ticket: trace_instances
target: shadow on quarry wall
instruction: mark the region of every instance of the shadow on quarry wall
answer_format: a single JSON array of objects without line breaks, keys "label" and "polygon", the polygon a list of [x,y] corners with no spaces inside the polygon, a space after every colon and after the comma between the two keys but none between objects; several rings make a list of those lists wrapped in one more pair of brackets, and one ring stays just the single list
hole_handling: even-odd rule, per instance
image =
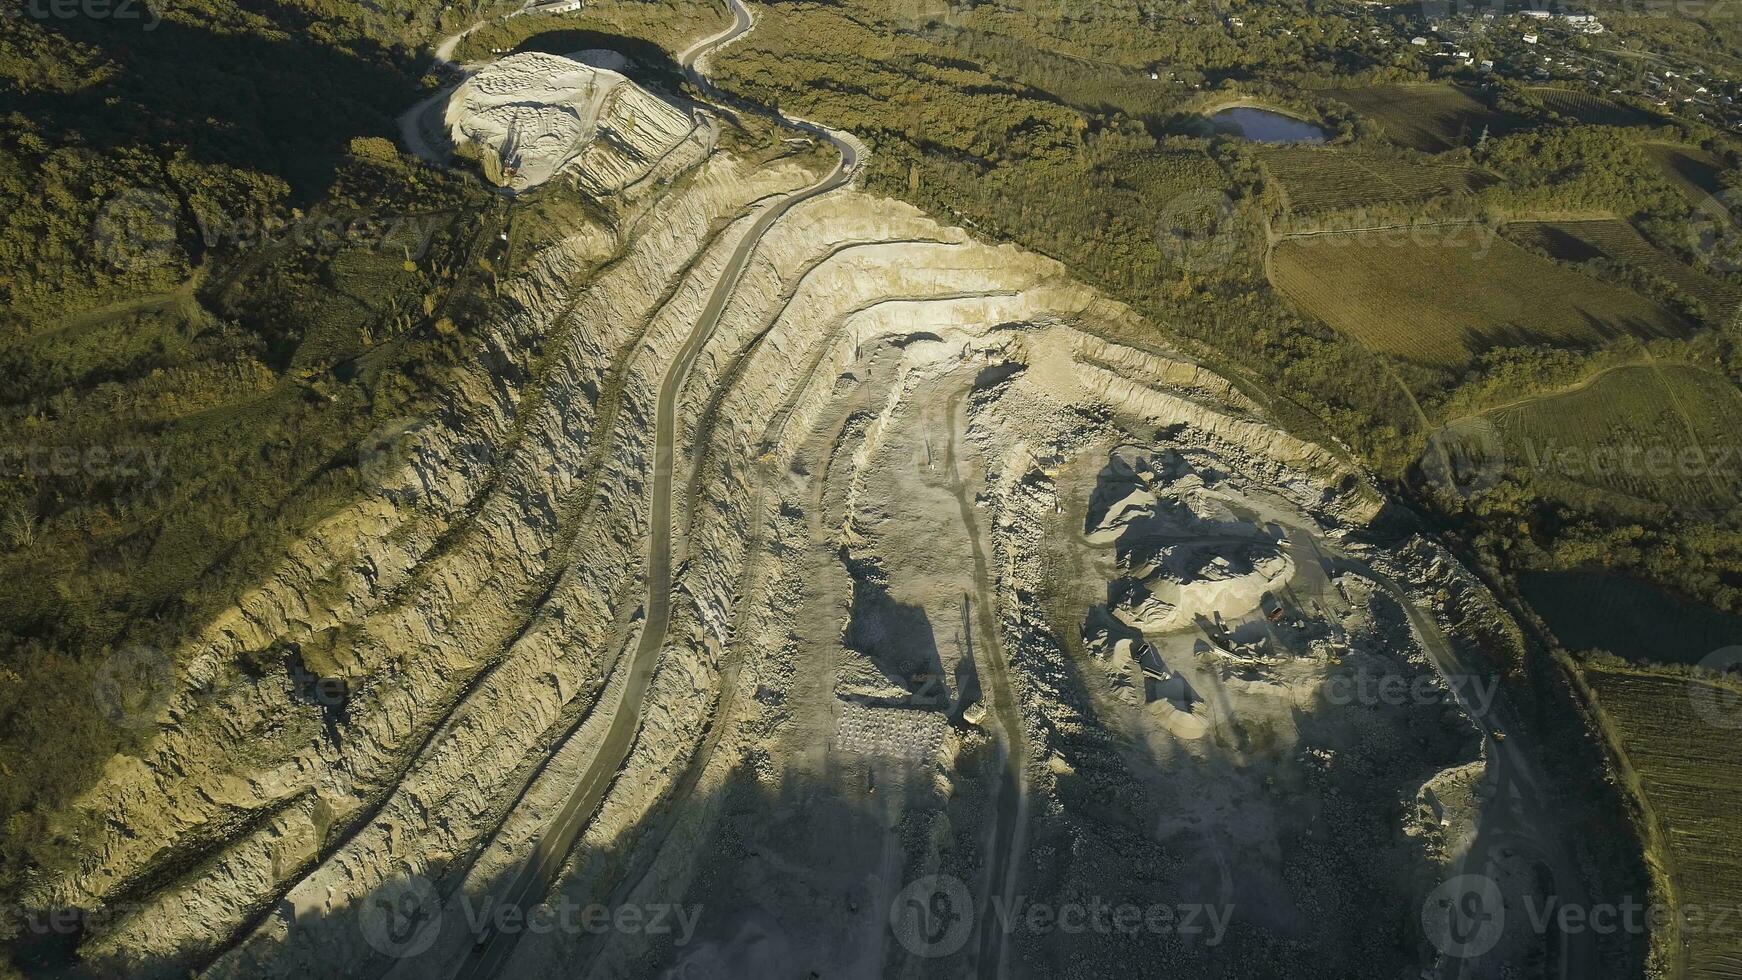
[{"label": "shadow on quarry wall", "polygon": [[1027,365],[1018,361],[1005,361],[982,368],[977,374],[972,383],[972,389],[976,391],[995,388],[1027,371]]},{"label": "shadow on quarry wall", "polygon": [[[1000,768],[995,745],[972,726],[956,722],[960,748],[952,759],[928,762],[827,751],[813,771],[771,766],[759,752],[737,765],[717,788],[661,808],[670,830],[647,837],[642,825],[597,849],[580,848],[571,857],[577,870],[550,900],[552,929],[520,925],[516,941],[539,955],[540,977],[569,977],[960,976],[970,972]],[[1420,928],[1424,882],[1397,876],[1396,856],[1414,845],[1398,836],[1397,793],[1418,783],[1427,760],[1380,736],[1355,747],[1325,785],[1278,784],[1299,820],[1267,840],[1241,840],[1217,824],[1163,832],[1155,785],[1126,775],[1133,766],[1164,770],[1170,763],[1113,735],[1089,712],[1054,731],[1054,746],[1070,766],[1044,777],[1058,806],[1030,805],[1018,904],[992,920],[1011,932],[1011,955],[1031,976],[1118,975],[1132,963],[1164,963],[1172,976],[1265,975],[1388,979],[1416,973],[1431,954]],[[500,904],[479,897],[437,909],[427,896],[452,892],[438,873],[427,884],[398,879],[359,902],[310,919],[354,951],[320,961],[331,978],[449,977]],[[166,978],[187,976],[188,961],[96,965],[74,959],[79,933],[48,936],[57,960],[19,958],[27,978]],[[1030,919],[1032,908],[1096,907],[1167,908],[1166,921],[1125,929],[1068,931]],[[215,977],[307,976],[273,944],[259,944],[249,963]],[[1556,936],[1527,948],[1514,976],[1552,976]],[[1419,713],[1398,735],[1434,739],[1438,720]],[[1234,752],[1213,747],[1203,765],[1235,772],[1242,764]],[[1304,744],[1312,744],[1320,711],[1300,715]],[[1241,850],[1275,859],[1266,867]]]},{"label": "shadow on quarry wall", "polygon": [[[1405,833],[1422,783],[1442,770],[1480,758],[1477,736],[1463,716],[1438,705],[1344,702],[1323,688],[1277,717],[1234,710],[1264,676],[1208,673],[1201,691],[1213,722],[1200,738],[1164,734],[1155,704],[1116,705],[1091,693],[1107,686],[1095,673],[1118,666],[1077,646],[1079,660],[1062,650],[1021,666],[1031,678],[1049,678],[1061,697],[1040,702],[1057,760],[1047,767],[1060,805],[1035,819],[1023,886],[1032,894],[1072,894],[1091,882],[1133,877],[1145,892],[1193,897],[1230,895],[1238,911],[1229,937],[1208,971],[1185,959],[1180,975],[1313,975],[1351,977],[1414,976],[1437,955],[1423,930],[1424,900],[1440,880],[1419,833]],[[1563,937],[1551,927],[1526,933],[1468,967],[1481,975],[1496,975],[1500,958],[1521,977],[1555,976]],[[1081,609],[1069,598],[1047,596],[1038,605],[1068,619],[1049,623],[1057,637],[1109,634],[1106,643],[1141,639],[1098,602]],[[1097,974],[1100,951],[1091,937],[1056,937],[1024,959],[1036,975]],[[1091,533],[1138,484],[1128,463],[1115,458],[1097,473],[1082,531]],[[1594,937],[1604,976],[1635,976],[1643,965],[1646,936],[1617,934]],[[1511,921],[1528,925],[1525,902],[1554,899],[1543,862],[1526,854],[1519,861],[1521,889],[1507,898]],[[1476,846],[1514,852],[1528,851],[1490,807],[1473,828]],[[1614,905],[1631,894],[1624,875],[1592,884],[1592,901]],[[1559,817],[1552,830],[1569,840],[1586,831],[1579,815]],[[1107,583],[1106,602],[1116,604],[1124,588],[1118,579]],[[1393,605],[1379,611],[1406,632],[1402,611]],[[1064,596],[1083,592],[1078,585],[1058,583]],[[1409,676],[1413,668],[1400,662],[1392,668]]]},{"label": "shadow on quarry wall", "polygon": [[[444,951],[441,941],[445,934],[451,948],[460,932],[466,933],[462,948],[471,949],[480,923],[492,921],[499,903],[483,897],[461,903],[455,886],[438,869],[427,876],[399,873],[356,904],[296,916],[287,900],[268,910],[267,918],[290,923],[297,956],[286,956],[284,944],[266,941],[239,943],[233,955],[218,961],[212,949],[183,949],[173,956],[144,959],[94,956],[84,946],[102,936],[111,923],[120,923],[130,907],[34,910],[24,916],[24,931],[10,942],[11,965],[29,980],[181,980],[195,975],[213,980],[262,980],[269,977],[323,976],[333,978],[433,977],[450,975],[454,956],[435,961]],[[311,949],[326,949],[318,973],[309,967]],[[501,892],[501,880],[493,881],[485,895]],[[301,927],[312,931],[298,938],[295,931]]]},{"label": "shadow on quarry wall", "polygon": [[[666,840],[661,869],[692,868],[687,883],[663,887],[657,874],[624,883],[612,900],[700,908],[694,936],[682,943],[669,936],[645,945],[617,934],[584,937],[569,976],[736,978],[750,976],[906,976],[952,978],[973,974],[976,912],[981,899],[998,768],[989,742],[956,757],[950,793],[941,792],[931,771],[888,759],[833,755],[821,775],[773,778],[749,764],[734,771],[720,791],[685,804],[709,815],[697,821],[706,831]],[[1124,814],[1083,805],[1085,785],[1107,778],[1086,764],[1061,789],[1062,809],[1032,806],[1016,906],[992,920],[1011,932],[1012,958],[1034,977],[1123,975],[1133,963],[1165,964],[1167,976],[1312,976],[1377,979],[1416,975],[1434,956],[1421,927],[1422,897],[1433,881],[1400,879],[1391,857],[1412,845],[1397,835],[1394,791],[1415,777],[1407,763],[1392,763],[1371,774],[1371,786],[1351,800],[1328,797],[1273,843],[1281,854],[1271,875],[1251,874],[1215,826],[1160,839],[1144,790],[1127,790]],[[1170,910],[1171,921],[1128,929],[1064,929],[1028,918],[1036,906],[1055,910],[1071,905]],[[1518,977],[1551,977],[1558,937],[1550,933],[1506,957]],[[1339,792],[1364,782],[1351,772],[1338,780]],[[1376,745],[1361,762],[1382,762],[1386,751]],[[877,768],[874,792],[862,775]],[[1246,844],[1274,853],[1269,841]]]},{"label": "shadow on quarry wall", "polygon": [[545,32],[528,37],[515,46],[513,53],[533,51],[566,56],[589,50],[600,49],[614,51],[628,57],[633,64],[619,70],[621,74],[646,87],[655,87],[670,93],[679,92],[685,77],[681,68],[665,49],[645,39],[582,29],[565,29]]},{"label": "shadow on quarry wall", "polygon": [[[867,656],[892,682],[922,697],[936,699],[945,693],[936,684],[943,678],[943,667],[934,627],[923,606],[897,602],[887,591],[887,576],[875,564],[857,560],[844,553],[841,560],[851,575],[853,586],[852,604],[844,641],[846,646]],[[912,700],[904,698],[899,703],[909,704]],[[940,700],[935,706],[944,707]]]},{"label": "shadow on quarry wall", "polygon": [[[586,937],[572,976],[735,978],[757,976],[894,976],[956,978],[973,974],[979,913],[1000,769],[996,748],[971,726],[956,726],[969,740],[947,768],[952,786],[940,787],[936,768],[900,759],[830,752],[820,773],[777,777],[753,763],[735,769],[718,792],[685,804],[700,814],[697,833],[669,839],[659,868],[674,871],[693,862],[689,883],[665,888],[656,874],[620,891],[612,901],[661,902],[702,910],[690,942],[664,940],[639,949],[629,936]],[[1038,952],[1063,938],[1058,929],[1031,927],[1025,915],[1036,905],[1058,908],[1068,903],[1192,907],[1214,899],[1189,882],[1161,882],[1146,869],[1127,866],[1157,856],[1144,843],[1114,836],[1093,841],[1140,849],[1111,855],[1092,879],[1078,873],[1061,891],[1024,884],[1003,922],[1028,976],[1120,975],[1115,964],[1150,963],[1165,949],[1170,975],[1207,976],[1235,968],[1241,957],[1257,953],[1250,931],[1236,939],[1235,909],[1218,943],[1173,929],[1127,934],[1093,931],[1080,938],[1095,948],[1088,962],[1109,968],[1101,971]],[[1069,828],[1036,816],[1024,862],[1030,868],[1082,870],[1073,862]]]},{"label": "shadow on quarry wall", "polygon": [[[1268,726],[1222,725],[1192,747],[1169,753],[1144,739],[1128,740],[1093,707],[1083,675],[1071,668],[1065,684],[1077,713],[1053,719],[1057,754],[1069,767],[1054,767],[1058,810],[1039,815],[1032,826],[1022,889],[1031,895],[1079,895],[1111,887],[1182,904],[1231,905],[1235,911],[1224,942],[1198,956],[1157,941],[1146,952],[1126,947],[1122,956],[1166,955],[1171,975],[1391,977],[1416,975],[1436,955],[1423,930],[1424,901],[1439,879],[1425,859],[1419,839],[1401,832],[1416,790],[1431,774],[1477,757],[1469,726],[1440,710],[1408,705],[1327,704],[1322,698],[1292,711],[1299,743],[1283,747]],[[1113,938],[1085,934],[1032,943],[1023,958],[1036,976],[1115,974],[1118,962],[1107,956]],[[1495,975],[1502,962],[1518,977],[1554,977],[1561,937],[1552,926],[1469,964],[1480,975]],[[1528,928],[1527,903],[1553,900],[1539,860],[1524,856],[1525,890],[1508,894],[1507,913],[1514,929]],[[1644,936],[1599,936],[1607,977],[1633,976],[1643,964]],[[1229,787],[1227,799],[1199,808],[1186,789],[1172,787],[1185,769],[1223,773]],[[1476,845],[1516,849],[1519,839],[1497,825],[1506,821],[1489,810],[1475,827]],[[1330,751],[1323,768],[1298,764],[1309,750]],[[1227,697],[1218,689],[1204,692],[1213,702]],[[1616,902],[1613,894],[1592,896],[1595,902]]]}]

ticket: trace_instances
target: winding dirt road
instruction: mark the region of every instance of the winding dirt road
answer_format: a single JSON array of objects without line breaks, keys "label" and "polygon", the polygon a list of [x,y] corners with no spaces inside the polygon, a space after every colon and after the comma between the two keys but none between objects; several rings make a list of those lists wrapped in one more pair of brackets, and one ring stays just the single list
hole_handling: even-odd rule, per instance
[{"label": "winding dirt road", "polygon": [[[549,894],[569,852],[610,789],[640,731],[646,693],[669,628],[672,585],[672,489],[676,442],[677,401],[691,367],[711,336],[757,246],[772,225],[796,205],[849,184],[858,166],[859,152],[852,140],[822,127],[766,113],[784,123],[829,140],[841,153],[841,161],[828,176],[767,206],[729,258],[691,332],[663,378],[656,405],[654,467],[651,500],[644,625],[609,729],[594,759],[501,897],[502,903],[524,913]],[[511,954],[518,933],[491,931],[479,938],[455,973],[456,978],[475,980],[496,976]],[[749,30],[754,20],[740,0],[730,0],[736,16],[734,26],[690,48],[679,57],[694,83],[709,95],[726,100],[694,66],[697,60]]]},{"label": "winding dirt road", "polygon": [[988,638],[987,655],[994,713],[1000,730],[1001,772],[986,889],[978,909],[976,975],[987,980],[999,980],[1003,975],[1002,965],[1010,933],[1000,926],[997,909],[1014,907],[1028,805],[1024,774],[1027,752],[1021,716],[1009,678],[1008,663],[1000,634],[988,560],[968,480],[960,470],[957,455],[957,435],[965,423],[957,420],[967,392],[966,388],[954,396],[948,406],[949,432],[943,469],[950,475],[949,489],[958,503],[961,519],[973,544],[975,592],[971,600],[983,634]]}]

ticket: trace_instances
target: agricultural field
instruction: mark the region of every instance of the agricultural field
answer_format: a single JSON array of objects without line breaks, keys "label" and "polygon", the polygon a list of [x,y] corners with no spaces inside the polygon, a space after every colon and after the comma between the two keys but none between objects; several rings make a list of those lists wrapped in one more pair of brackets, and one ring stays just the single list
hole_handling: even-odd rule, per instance
[{"label": "agricultural field", "polygon": [[1470,166],[1427,164],[1343,148],[1285,146],[1262,149],[1258,154],[1265,166],[1284,188],[1293,214],[1310,214],[1381,205],[1415,203],[1442,196],[1474,194],[1491,180],[1483,172]]},{"label": "agricultural field", "polygon": [[1606,126],[1629,127],[1654,125],[1661,121],[1649,113],[1590,92],[1545,86],[1537,86],[1527,89],[1531,96],[1548,110],[1581,123]]},{"label": "agricultural field", "polygon": [[1589,665],[1583,670],[1599,715],[1623,757],[1635,791],[1642,795],[1664,853],[1654,855],[1669,878],[1675,904],[1687,921],[1678,945],[1673,934],[1660,935],[1654,947],[1672,962],[1680,957],[1682,970],[1665,963],[1667,974],[1706,978],[1742,978],[1742,783],[1742,683],[1610,665]]},{"label": "agricultural field", "polygon": [[1639,364],[1620,367],[1599,375],[1584,388],[1499,410],[1491,416],[1502,436],[1508,460],[1548,486],[1563,482],[1677,509],[1724,512],[1735,505],[1742,490],[1742,435],[1734,426],[1742,414],[1742,393],[1723,376],[1692,366]]},{"label": "agricultural field", "polygon": [[1491,136],[1499,136],[1520,126],[1518,121],[1489,107],[1462,88],[1440,84],[1383,86],[1357,89],[1334,89],[1324,93],[1377,122],[1389,138],[1405,146],[1426,152],[1437,152],[1474,144],[1486,126]]},{"label": "agricultural field", "polygon": [[1693,326],[1672,312],[1627,289],[1594,280],[1520,248],[1480,226],[1463,225],[1292,238],[1277,244],[1272,255],[1273,284],[1297,308],[1356,338],[1371,350],[1426,364],[1458,367],[1486,348],[1540,343],[1595,344],[1615,335],[1670,336],[1687,334]]},{"label": "agricultural field", "polygon": [[1648,143],[1645,148],[1648,155],[1661,166],[1671,181],[1694,204],[1698,205],[1724,190],[1718,179],[1722,169],[1721,163],[1704,150],[1696,147],[1667,143]]},{"label": "agricultural field", "polygon": [[1519,243],[1539,247],[1559,260],[1574,262],[1607,259],[1644,270],[1671,282],[1684,294],[1702,303],[1715,317],[1735,308],[1740,296],[1736,287],[1706,275],[1654,247],[1631,225],[1619,219],[1563,222],[1519,222],[1506,226],[1506,235]]}]

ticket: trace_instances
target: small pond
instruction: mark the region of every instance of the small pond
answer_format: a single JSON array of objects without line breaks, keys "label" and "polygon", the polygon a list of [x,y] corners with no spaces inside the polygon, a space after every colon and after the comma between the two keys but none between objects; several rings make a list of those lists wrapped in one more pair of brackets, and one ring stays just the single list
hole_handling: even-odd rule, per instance
[{"label": "small pond", "polygon": [[1209,122],[1214,131],[1238,136],[1258,142],[1275,143],[1321,144],[1326,142],[1328,134],[1320,126],[1273,111],[1254,107],[1236,107],[1219,111],[1209,117]]}]

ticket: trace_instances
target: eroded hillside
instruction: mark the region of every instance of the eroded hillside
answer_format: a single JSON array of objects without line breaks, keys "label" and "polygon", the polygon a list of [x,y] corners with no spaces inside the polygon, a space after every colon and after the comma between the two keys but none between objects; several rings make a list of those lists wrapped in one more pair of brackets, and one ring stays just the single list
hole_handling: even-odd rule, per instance
[{"label": "eroded hillside", "polygon": [[[159,730],[139,756],[117,757],[61,824],[97,828],[77,841],[78,870],[34,883],[30,909],[111,909],[78,936],[75,971],[144,977],[780,975],[1104,975],[1141,957],[1195,975],[1393,976],[1446,960],[1419,913],[1441,879],[1463,867],[1505,868],[1513,902],[1550,880],[1567,896],[1585,889],[1578,854],[1538,795],[1502,696],[1481,684],[1513,641],[1492,601],[1449,556],[1423,541],[1388,550],[1361,543],[1380,497],[1341,455],[1281,431],[1239,387],[1161,341],[1153,327],[1036,254],[984,243],[902,204],[832,183],[813,153],[759,163],[719,145],[722,121],[708,115],[687,137],[674,129],[633,180],[581,181],[606,207],[503,284],[483,344],[442,382],[441,411],[382,422],[367,459],[377,489],[298,543],[260,587],[142,675],[163,679],[129,716]],[[594,905],[693,910],[690,930],[514,928],[475,911]],[[1012,907],[1089,901],[1170,911],[1162,925],[1062,935],[1025,926]],[[1539,957],[1544,938],[1508,934],[1480,963]],[[1402,682],[1415,697],[1370,697],[1362,680]],[[1563,955],[1597,971],[1583,939]]]}]

